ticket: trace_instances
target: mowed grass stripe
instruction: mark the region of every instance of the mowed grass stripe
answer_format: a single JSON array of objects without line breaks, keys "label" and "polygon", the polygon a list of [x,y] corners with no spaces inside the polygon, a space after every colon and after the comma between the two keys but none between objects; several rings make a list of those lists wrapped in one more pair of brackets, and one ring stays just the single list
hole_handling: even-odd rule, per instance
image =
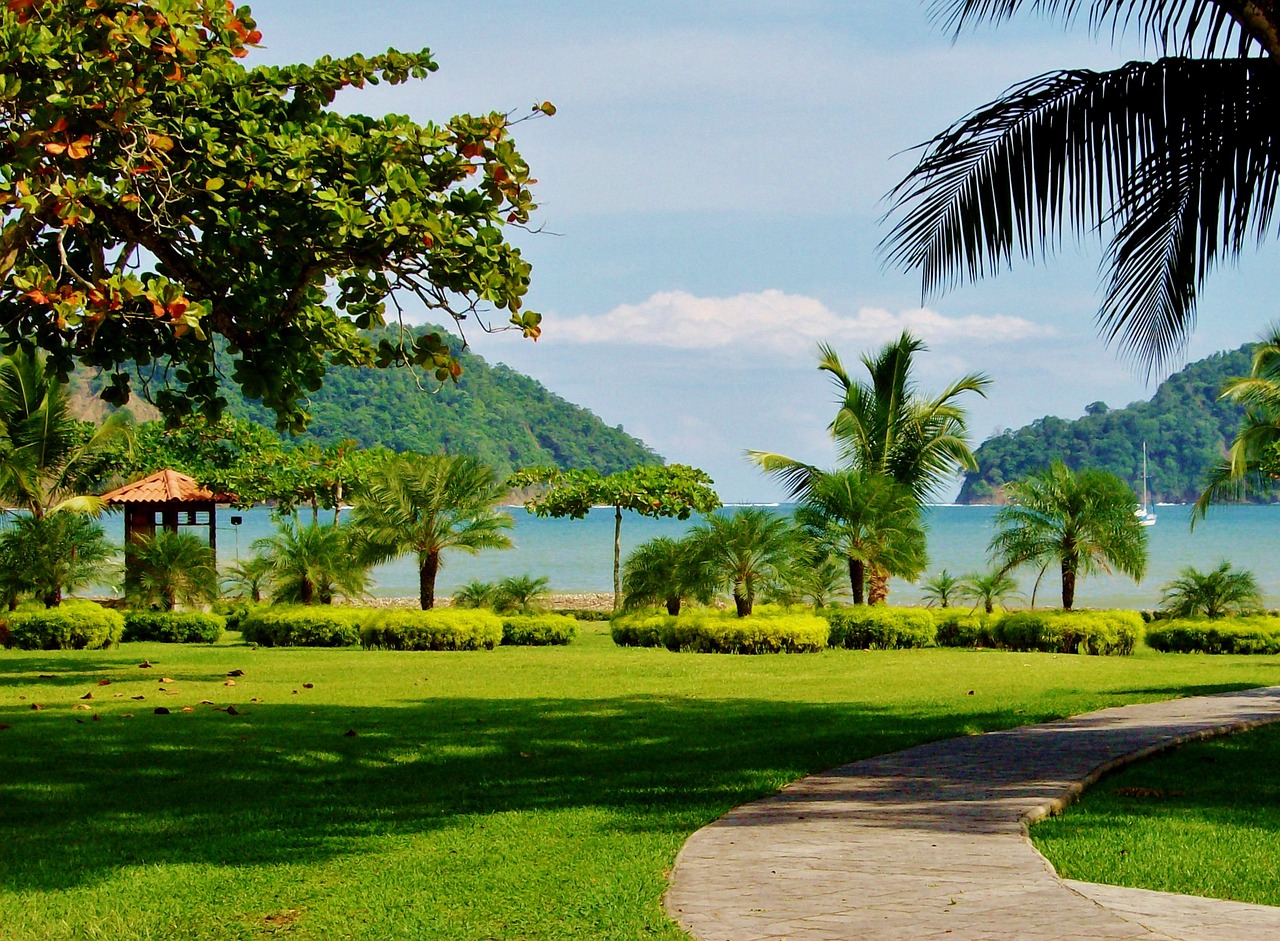
[{"label": "mowed grass stripe", "polygon": [[[1110,705],[1280,682],[1280,670],[1271,658],[1086,657],[941,650],[742,657],[618,649],[598,630],[567,647],[452,654],[132,645],[103,653],[0,653],[0,806],[0,935],[11,941],[64,938],[306,938],[592,939],[681,938],[660,910],[666,872],[687,835],[727,810],[813,771],[938,738],[1060,717]],[[235,704],[237,716],[198,703]]]}]

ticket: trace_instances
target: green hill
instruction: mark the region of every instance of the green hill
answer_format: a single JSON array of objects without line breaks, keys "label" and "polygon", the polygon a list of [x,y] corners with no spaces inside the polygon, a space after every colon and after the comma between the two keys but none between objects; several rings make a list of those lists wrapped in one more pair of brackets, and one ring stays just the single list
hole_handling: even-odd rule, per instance
[{"label": "green hill", "polygon": [[986,440],[975,453],[980,471],[966,475],[958,500],[963,503],[998,502],[1000,486],[1045,467],[1056,457],[1074,468],[1095,467],[1112,471],[1141,492],[1142,444],[1147,443],[1152,500],[1166,502],[1192,502],[1200,495],[1206,470],[1222,457],[1240,425],[1244,409],[1217,399],[1223,383],[1231,378],[1249,374],[1253,346],[1247,345],[1235,351],[1223,352],[1193,363],[1163,382],[1151,400],[1112,410],[1100,402],[1088,406],[1086,415],[1076,420],[1043,417],[1022,428]]},{"label": "green hill", "polygon": [[[610,427],[589,410],[568,402],[533,379],[503,365],[490,365],[481,357],[457,349],[464,371],[458,383],[441,385],[423,371],[404,368],[379,369],[330,366],[321,389],[312,394],[308,409],[313,416],[307,432],[292,440],[324,446],[352,438],[362,447],[382,446],[397,451],[467,453],[482,460],[504,475],[522,467],[549,465],[565,468],[592,468],[606,474],[639,465],[662,464],[663,458],[620,426]],[[227,414],[274,428],[275,415],[259,403],[244,399],[235,384],[224,382],[220,391],[228,401]],[[87,383],[89,395],[98,391],[103,381],[96,377]],[[92,413],[95,400],[88,397],[85,417],[97,417]],[[229,375],[229,362],[221,372]]]}]

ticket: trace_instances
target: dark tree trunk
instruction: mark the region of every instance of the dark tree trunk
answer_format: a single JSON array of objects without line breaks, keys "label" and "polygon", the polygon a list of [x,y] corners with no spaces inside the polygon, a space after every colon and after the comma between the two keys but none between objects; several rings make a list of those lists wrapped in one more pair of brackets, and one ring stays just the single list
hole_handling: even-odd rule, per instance
[{"label": "dark tree trunk", "polygon": [[613,589],[614,593],[613,604],[613,611],[619,610],[621,597],[620,584],[620,533],[622,521],[622,509],[620,505],[615,505],[615,523],[613,565]]},{"label": "dark tree trunk", "polygon": [[854,604],[859,605],[864,604],[865,563],[861,561],[850,558],[848,564],[852,595]]},{"label": "dark tree trunk", "polygon": [[301,603],[305,605],[312,605],[315,600],[315,589],[314,585],[310,579],[304,576],[300,581],[300,595]]},{"label": "dark tree trunk", "polygon": [[752,612],[753,606],[752,599],[744,593],[740,593],[741,588],[735,585],[734,598],[737,617],[742,617],[749,616]]},{"label": "dark tree trunk", "polygon": [[421,562],[419,570],[420,590],[420,605],[422,610],[429,610],[434,608],[435,596],[435,583],[439,568],[439,553],[434,551],[426,553]]},{"label": "dark tree trunk", "polygon": [[53,588],[45,594],[42,600],[46,608],[52,608],[60,606],[62,598],[62,591],[60,586]]},{"label": "dark tree trunk", "polygon": [[868,574],[869,585],[868,592],[868,604],[873,605],[886,603],[889,591],[888,582],[888,573],[882,566],[872,565]]},{"label": "dark tree trunk", "polygon": [[1064,557],[1061,564],[1062,586],[1062,608],[1067,611],[1072,610],[1075,592],[1078,561],[1074,555],[1069,555]]},{"label": "dark tree trunk", "polygon": [[665,602],[667,612],[671,616],[677,616],[680,612],[682,600],[679,596],[667,598]]}]

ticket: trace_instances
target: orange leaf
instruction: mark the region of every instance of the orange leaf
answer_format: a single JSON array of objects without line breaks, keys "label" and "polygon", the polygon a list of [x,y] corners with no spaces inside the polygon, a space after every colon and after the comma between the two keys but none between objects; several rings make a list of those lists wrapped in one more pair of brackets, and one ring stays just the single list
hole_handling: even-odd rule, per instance
[{"label": "orange leaf", "polygon": [[67,144],[59,142],[47,142],[44,146],[44,150],[48,153],[56,155],[61,154],[67,150]]},{"label": "orange leaf", "polygon": [[92,138],[88,135],[82,135],[80,138],[70,144],[68,148],[68,154],[71,159],[76,160],[84,159],[89,155],[92,144]]}]

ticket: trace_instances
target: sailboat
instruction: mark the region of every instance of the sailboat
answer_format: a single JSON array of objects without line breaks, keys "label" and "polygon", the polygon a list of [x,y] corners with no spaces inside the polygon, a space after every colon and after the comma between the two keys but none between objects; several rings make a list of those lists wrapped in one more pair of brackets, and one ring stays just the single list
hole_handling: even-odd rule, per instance
[{"label": "sailboat", "polygon": [[1135,509],[1135,515],[1142,526],[1154,526],[1157,521],[1157,517],[1152,507],[1149,499],[1148,484],[1149,476],[1147,462],[1147,450],[1146,443],[1144,440],[1143,445],[1143,492],[1141,505]]}]

